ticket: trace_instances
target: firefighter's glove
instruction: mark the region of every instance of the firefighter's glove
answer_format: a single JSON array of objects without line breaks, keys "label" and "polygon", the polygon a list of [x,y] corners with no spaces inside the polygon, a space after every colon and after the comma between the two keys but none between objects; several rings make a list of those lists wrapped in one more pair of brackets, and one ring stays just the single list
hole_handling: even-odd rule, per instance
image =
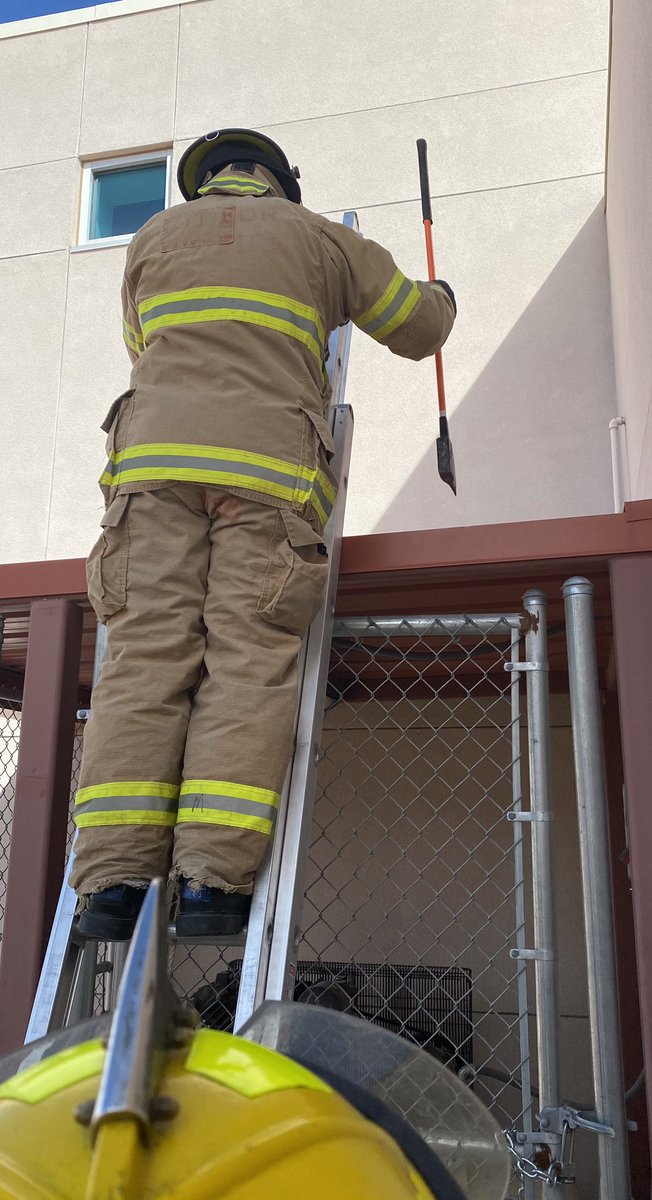
[{"label": "firefighter's glove", "polygon": [[433,282],[442,289],[443,289],[453,306],[455,314],[457,316],[457,306],[454,292],[450,285],[445,281],[441,279],[437,279]]}]

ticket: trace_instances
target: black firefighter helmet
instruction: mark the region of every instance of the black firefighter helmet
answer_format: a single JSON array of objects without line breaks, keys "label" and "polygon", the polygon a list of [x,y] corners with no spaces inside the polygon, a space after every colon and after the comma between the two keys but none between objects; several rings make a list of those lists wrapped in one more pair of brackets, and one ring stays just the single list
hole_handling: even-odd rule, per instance
[{"label": "black firefighter helmet", "polygon": [[177,178],[180,190],[185,200],[189,201],[196,198],[198,189],[209,172],[213,175],[226,166],[240,162],[254,162],[272,172],[291,202],[301,203],[301,191],[298,183],[299,171],[297,167],[291,167],[287,157],[278,145],[264,134],[248,129],[231,128],[210,132],[195,141],[184,153],[179,164]]}]

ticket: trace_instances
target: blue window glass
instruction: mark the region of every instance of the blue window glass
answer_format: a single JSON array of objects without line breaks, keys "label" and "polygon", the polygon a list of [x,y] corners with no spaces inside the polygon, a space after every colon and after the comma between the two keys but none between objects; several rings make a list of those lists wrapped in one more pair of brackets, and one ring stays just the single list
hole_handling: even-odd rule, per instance
[{"label": "blue window glass", "polygon": [[166,163],[153,163],[129,168],[110,170],[96,174],[93,179],[93,186],[90,227],[90,240],[133,233],[151,217],[165,207]]}]

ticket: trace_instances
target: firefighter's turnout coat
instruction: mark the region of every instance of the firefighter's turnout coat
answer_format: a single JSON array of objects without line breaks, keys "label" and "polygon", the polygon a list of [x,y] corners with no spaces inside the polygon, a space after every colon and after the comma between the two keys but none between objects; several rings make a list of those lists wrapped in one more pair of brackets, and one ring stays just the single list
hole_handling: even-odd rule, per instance
[{"label": "firefighter's turnout coat", "polygon": [[227,167],[201,188],[201,198],[156,214],[134,237],[128,249],[123,288],[123,334],[133,365],[129,389],[114,402],[106,420],[108,460],[100,481],[107,503],[102,534],[88,561],[89,594],[100,619],[107,622],[109,647],[86,735],[77,817],[80,834],[73,882],[82,894],[165,871],[174,839],[175,871],[198,883],[247,890],[270,833],[291,747],[296,691],[296,658],[302,637],[320,602],[326,570],[321,533],[336,496],[336,480],[328,463],[334,446],[326,419],[330,393],[325,367],[329,333],[349,320],[397,354],[416,360],[433,353],[443,344],[454,322],[453,306],[441,287],[407,279],[383,247],[286,199],[272,175],[258,166],[252,174]]}]

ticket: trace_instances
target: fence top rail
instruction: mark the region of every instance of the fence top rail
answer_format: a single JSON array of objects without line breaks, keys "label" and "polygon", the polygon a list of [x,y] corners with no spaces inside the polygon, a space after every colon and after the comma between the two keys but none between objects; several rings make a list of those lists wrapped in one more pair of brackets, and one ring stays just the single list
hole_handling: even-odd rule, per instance
[{"label": "fence top rail", "polygon": [[513,630],[524,631],[525,614],[462,614],[458,615],[430,615],[383,617],[369,617],[359,616],[335,618],[333,637],[349,636],[361,639],[385,636],[427,636],[431,637],[472,636],[495,634],[508,634]]}]

